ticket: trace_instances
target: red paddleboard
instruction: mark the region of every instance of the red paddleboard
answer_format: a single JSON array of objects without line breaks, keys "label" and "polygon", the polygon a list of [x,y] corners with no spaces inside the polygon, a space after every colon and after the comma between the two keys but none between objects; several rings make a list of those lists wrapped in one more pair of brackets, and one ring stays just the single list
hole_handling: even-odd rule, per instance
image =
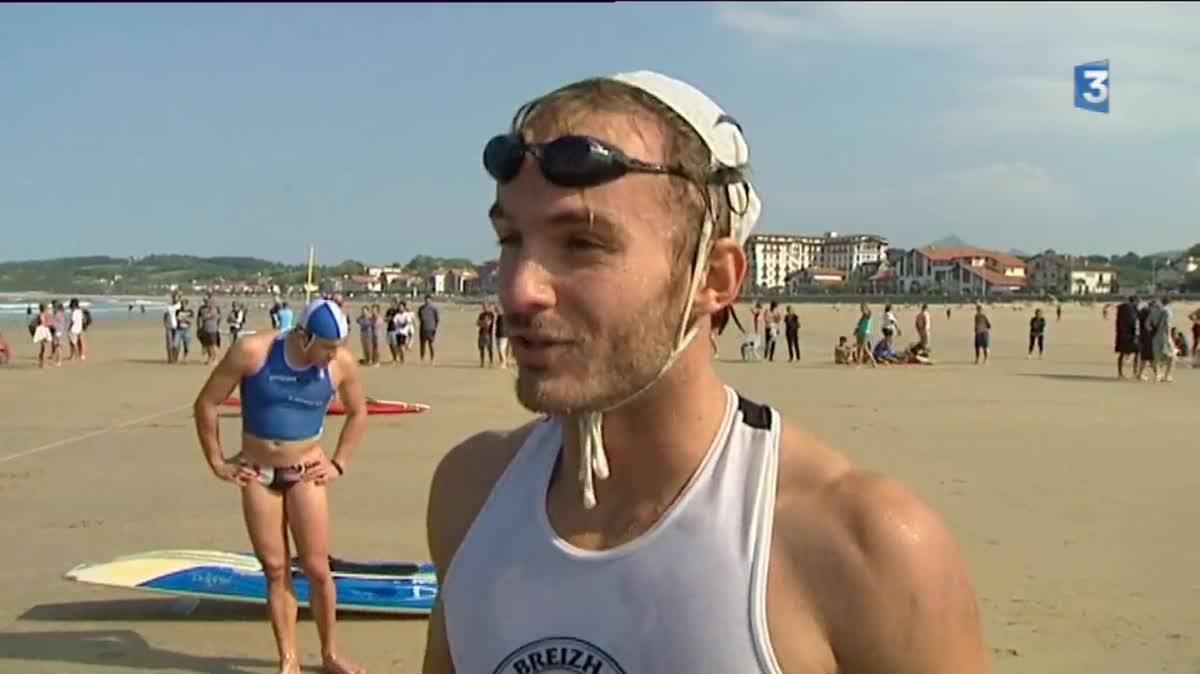
[{"label": "red paddleboard", "polygon": [[[372,399],[367,399],[367,414],[410,414],[421,413],[430,409],[430,405],[419,403]],[[328,407],[327,415],[344,415],[346,411],[344,406],[340,400],[335,398]],[[224,405],[232,407],[241,407],[241,400],[235,396],[231,396],[224,401]]]}]

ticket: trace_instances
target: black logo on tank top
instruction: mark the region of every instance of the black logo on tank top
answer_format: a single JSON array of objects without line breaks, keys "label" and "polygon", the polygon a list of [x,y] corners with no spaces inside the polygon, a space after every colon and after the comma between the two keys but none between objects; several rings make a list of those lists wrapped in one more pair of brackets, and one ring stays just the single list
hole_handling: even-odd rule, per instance
[{"label": "black logo on tank top", "polygon": [[579,639],[563,637],[553,637],[536,641],[519,648],[505,658],[503,662],[495,669],[493,674],[625,674],[625,670],[616,663],[611,656],[593,644]]}]

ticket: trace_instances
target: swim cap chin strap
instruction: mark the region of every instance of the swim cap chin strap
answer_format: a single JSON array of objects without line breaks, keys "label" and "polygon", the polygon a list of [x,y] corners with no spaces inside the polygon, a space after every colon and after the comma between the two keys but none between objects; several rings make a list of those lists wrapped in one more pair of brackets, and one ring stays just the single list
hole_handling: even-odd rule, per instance
[{"label": "swim cap chin strap", "polygon": [[[684,82],[653,71],[636,71],[614,75],[609,78],[642,90],[654,97],[681,116],[699,136],[711,153],[714,167],[744,167],[748,164],[749,150],[740,125],[704,93]],[[704,220],[693,266],[689,291],[685,298],[674,349],[656,376],[634,394],[609,409],[628,403],[658,382],[673,365],[698,332],[698,326],[690,326],[694,297],[706,273],[714,229],[713,214],[710,210]],[[579,479],[585,507],[592,508],[596,505],[594,478],[606,479],[610,473],[602,435],[603,410],[583,412],[577,418],[581,450]],[[730,234],[743,246],[761,213],[761,203],[749,181],[744,181],[723,189],[730,209]]]},{"label": "swim cap chin strap", "polygon": [[713,228],[711,217],[705,217],[700,239],[692,269],[692,274],[688,292],[684,298],[682,317],[677,334],[673,351],[655,376],[646,384],[631,395],[604,410],[583,412],[577,418],[581,452],[578,478],[585,508],[593,509],[597,502],[595,493],[594,478],[605,479],[611,474],[603,442],[603,412],[626,404],[643,393],[659,381],[672,366],[698,333],[699,324],[689,327],[694,298],[706,271]]}]

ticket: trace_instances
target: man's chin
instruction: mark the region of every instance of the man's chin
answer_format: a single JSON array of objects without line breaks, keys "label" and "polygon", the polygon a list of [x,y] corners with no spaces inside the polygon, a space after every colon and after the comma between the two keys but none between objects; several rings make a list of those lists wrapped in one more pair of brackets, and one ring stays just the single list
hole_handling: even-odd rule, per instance
[{"label": "man's chin", "polygon": [[515,387],[518,402],[530,412],[555,416],[568,416],[581,414],[586,412],[607,410],[622,403],[634,394],[635,390],[627,390],[627,381],[610,381],[606,387],[605,382],[589,377],[581,379],[575,376],[563,375],[550,376],[545,373],[534,373],[521,370],[518,375]]}]

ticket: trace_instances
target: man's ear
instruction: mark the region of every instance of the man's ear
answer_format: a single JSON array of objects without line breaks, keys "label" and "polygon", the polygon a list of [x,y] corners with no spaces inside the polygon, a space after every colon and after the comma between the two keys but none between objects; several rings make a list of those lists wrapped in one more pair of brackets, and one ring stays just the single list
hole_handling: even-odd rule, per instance
[{"label": "man's ear", "polygon": [[694,307],[695,314],[711,315],[736,301],[747,269],[746,255],[741,245],[733,237],[725,237],[715,241],[708,259],[706,274],[698,289]]}]

